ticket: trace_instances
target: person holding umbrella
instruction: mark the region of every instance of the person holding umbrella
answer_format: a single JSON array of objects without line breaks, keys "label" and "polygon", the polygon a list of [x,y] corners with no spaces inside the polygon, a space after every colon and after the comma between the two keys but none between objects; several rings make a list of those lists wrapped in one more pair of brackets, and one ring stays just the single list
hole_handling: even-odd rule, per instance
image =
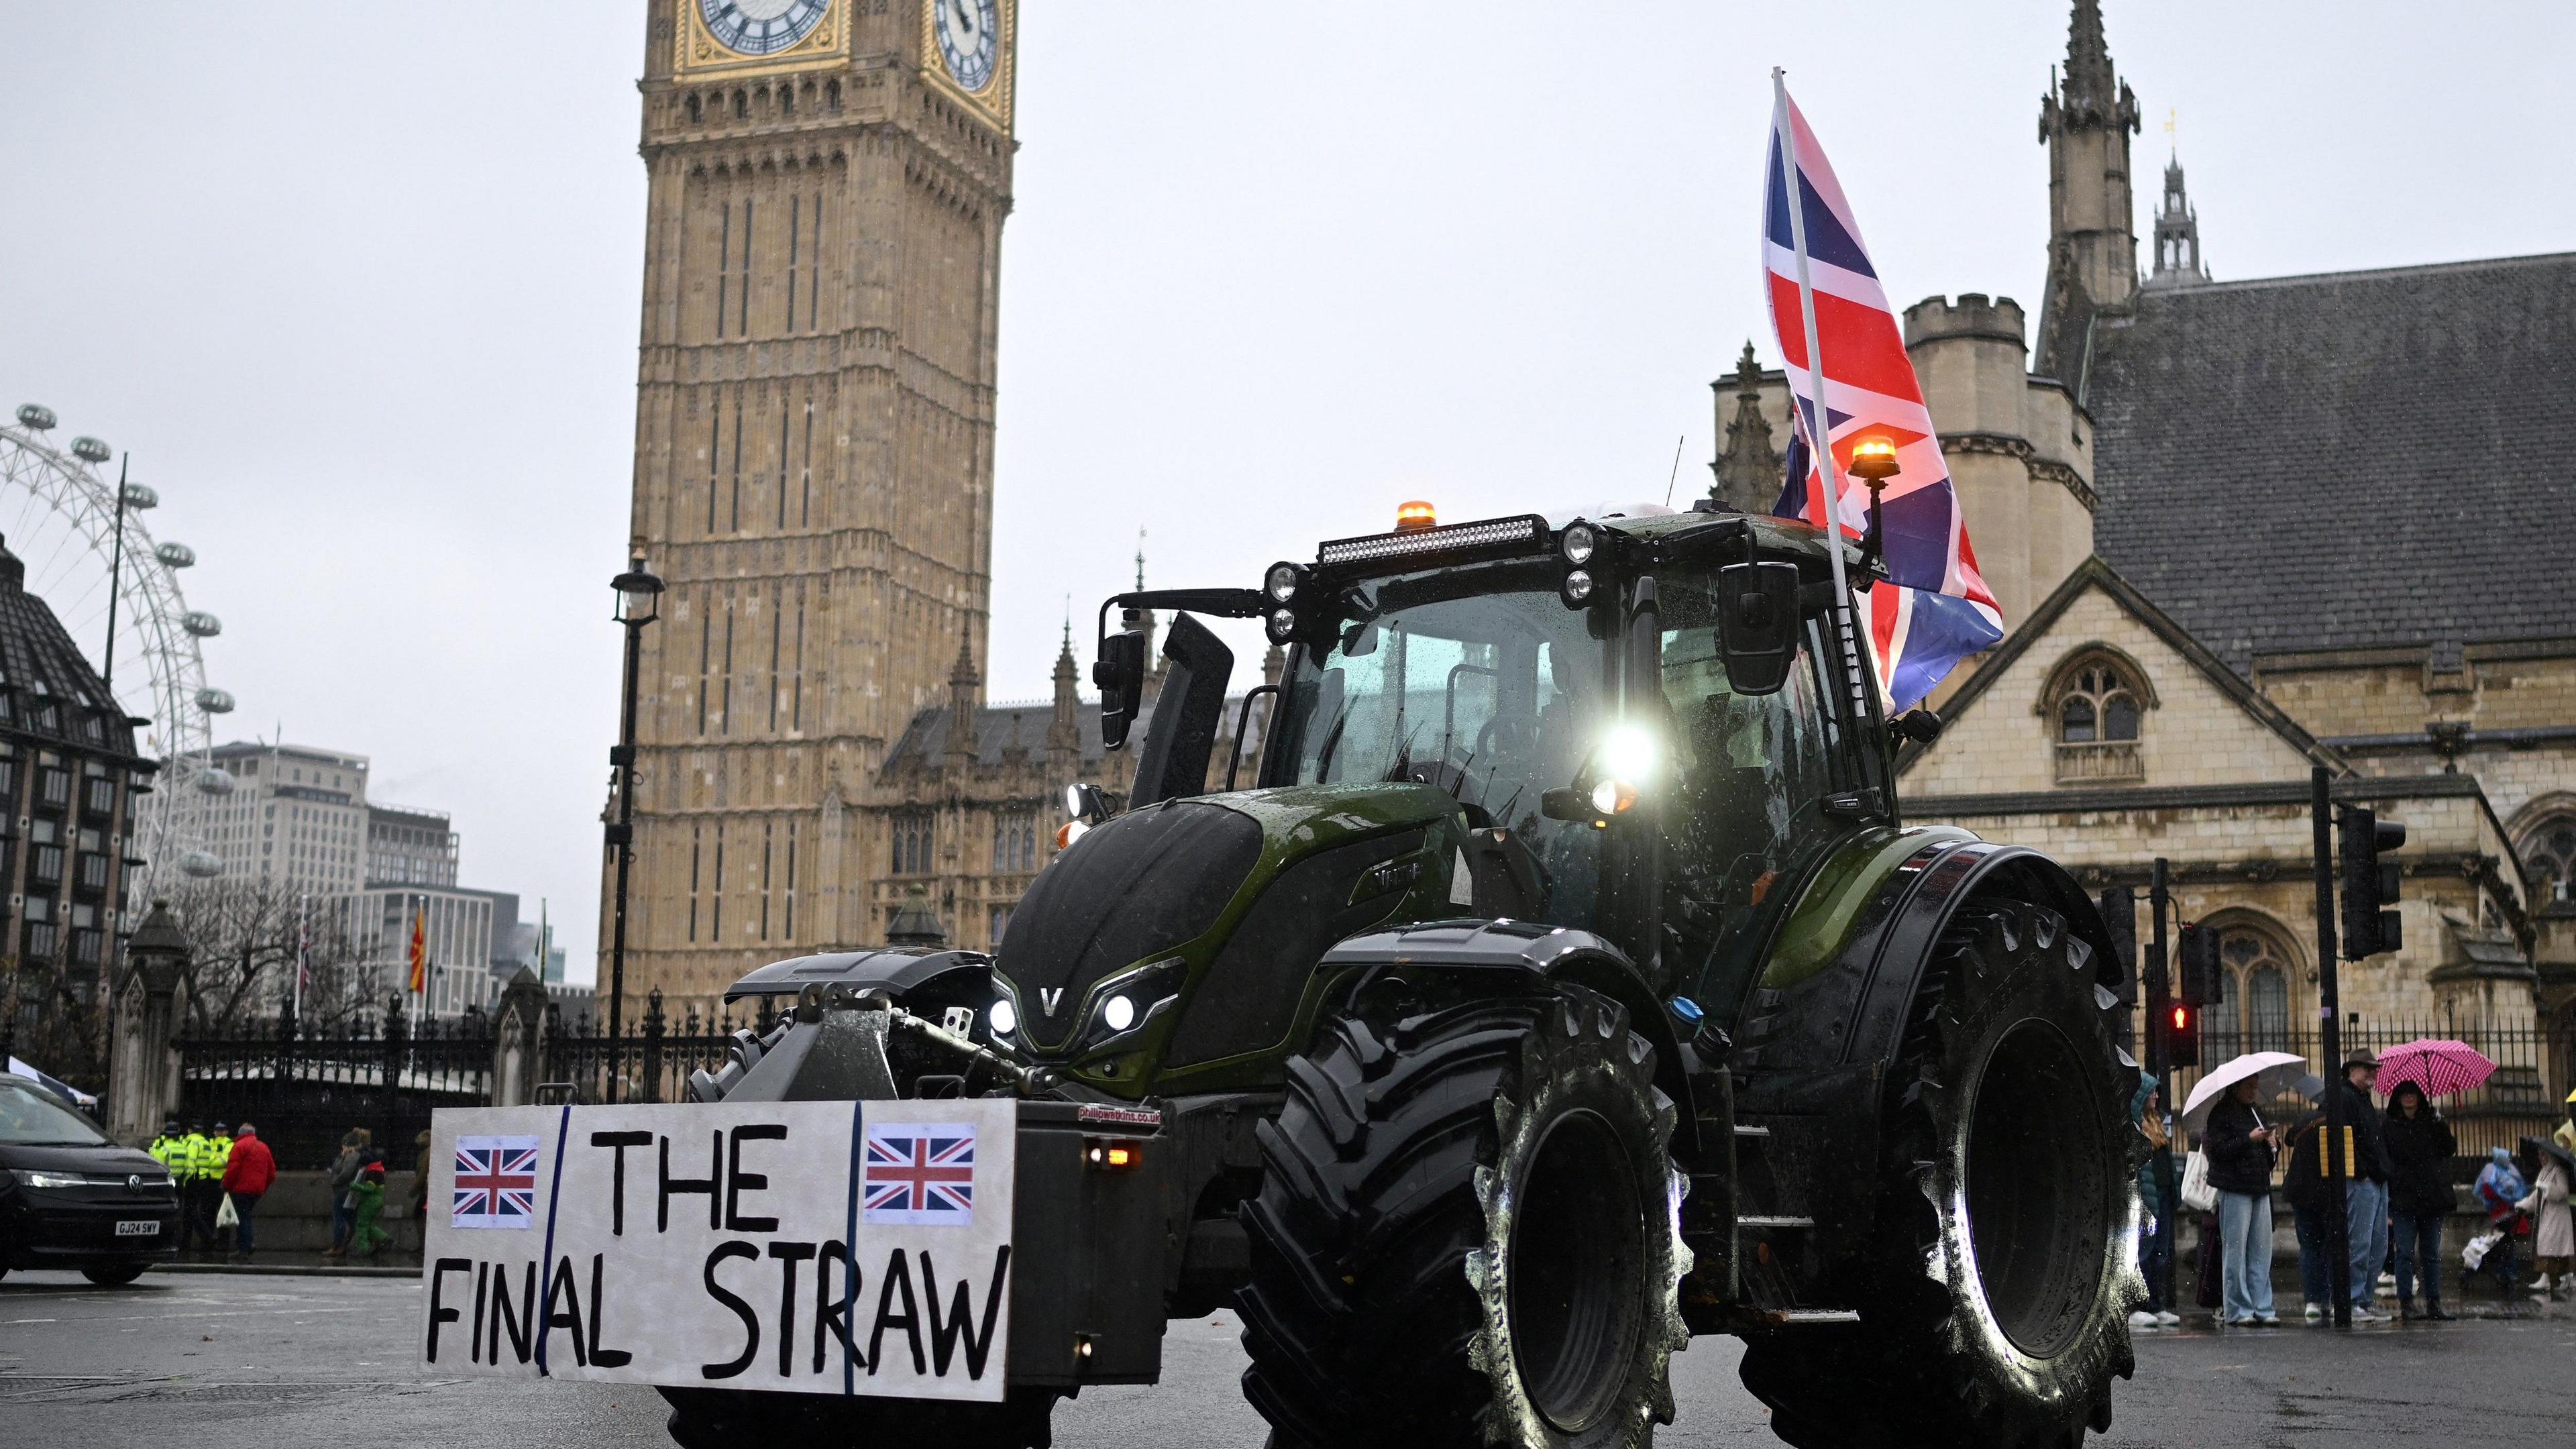
[{"label": "person holding umbrella", "polygon": [[2252,1075],[2235,1080],[2210,1113],[2204,1143],[2210,1183],[2219,1193],[2223,1296],[2222,1324],[2231,1326],[2276,1325],[2270,1274],[2272,1238],[2271,1177],[2274,1159],[2273,1129],[2265,1123],[2256,1104],[2260,1082]]},{"label": "person holding umbrella", "polygon": [[2281,1093],[2307,1071],[2304,1059],[2285,1052],[2257,1052],[2239,1056],[2210,1070],[2195,1087],[2183,1110],[2184,1125],[2206,1124],[2202,1146],[2210,1185],[2218,1192],[2222,1325],[2277,1325],[2271,1286],[2272,1208],[2270,1198],[2277,1130],[2265,1121],[2256,1103]]},{"label": "person holding umbrella", "polygon": [[2451,1126],[2439,1116],[2418,1082],[2403,1079],[2393,1086],[2383,1128],[2389,1174],[2388,1192],[2395,1240],[2397,1288],[2401,1319],[2415,1319],[2415,1286],[2420,1275],[2426,1320],[2441,1321],[2450,1318],[2441,1308],[2440,1275],[2442,1222],[2455,1205],[2448,1165],[2458,1146]]},{"label": "person holding umbrella", "polygon": [[2517,1205],[2534,1217],[2533,1249],[2539,1269],[2529,1291],[2546,1302],[2553,1295],[2553,1274],[2557,1296],[2565,1297],[2576,1290],[2576,1274],[2570,1274],[2570,1257],[2576,1256],[2576,1216],[2571,1216],[2570,1187],[2576,1180],[2576,1170],[2570,1167],[2576,1156],[2554,1141],[2528,1137],[2522,1139],[2526,1150],[2537,1156],[2541,1165],[2532,1178],[2532,1191]]}]

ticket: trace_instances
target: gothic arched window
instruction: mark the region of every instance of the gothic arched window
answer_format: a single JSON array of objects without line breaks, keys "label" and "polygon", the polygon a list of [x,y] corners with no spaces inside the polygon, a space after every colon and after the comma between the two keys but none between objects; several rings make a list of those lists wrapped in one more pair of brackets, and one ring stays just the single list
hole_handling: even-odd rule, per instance
[{"label": "gothic arched window", "polygon": [[2576,815],[2562,815],[2543,821],[2526,836],[2520,853],[2535,894],[2544,902],[2567,902],[2576,899]]},{"label": "gothic arched window", "polygon": [[2221,939],[2221,958],[2226,967],[2231,989],[2243,1004],[2242,1016],[2245,1026],[2245,1051],[2288,1050],[2291,1018],[2288,989],[2289,973],[2270,937],[2252,930],[2240,929],[2226,932]]},{"label": "gothic arched window", "polygon": [[2139,744],[2144,710],[2156,703],[2141,674],[2123,657],[2102,645],[2083,650],[2059,667],[2039,706],[2048,721],[2055,749],[2057,781],[2061,784],[2135,780],[2144,776]]}]

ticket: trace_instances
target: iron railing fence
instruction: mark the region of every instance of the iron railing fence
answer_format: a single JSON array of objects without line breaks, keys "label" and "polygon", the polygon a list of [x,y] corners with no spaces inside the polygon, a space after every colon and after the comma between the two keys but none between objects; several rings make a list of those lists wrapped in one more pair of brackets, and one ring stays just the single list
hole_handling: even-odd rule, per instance
[{"label": "iron railing fence", "polygon": [[373,1136],[374,1149],[390,1171],[408,1171],[417,1153],[416,1139],[436,1107],[481,1105],[490,1101],[493,1046],[490,1023],[478,1011],[453,1019],[412,1022],[397,995],[381,1017],[362,1012],[339,1035],[308,1035],[300,1029],[291,1011],[217,1035],[185,1036],[177,1043],[181,1072],[179,1116],[184,1125],[254,1122],[283,1170],[327,1167],[350,1128],[366,1128]]},{"label": "iron railing fence", "polygon": [[[2566,1049],[2539,1026],[2507,1026],[2436,1018],[2362,1017],[2343,1026],[2339,1043],[2345,1054],[2360,1046],[2382,1054],[2392,1047],[2425,1038],[2459,1040],[2498,1063],[2494,1074],[2480,1087],[2438,1100],[2435,1105],[2452,1125],[2461,1159],[2483,1159],[2492,1146],[2517,1147],[2521,1136],[2546,1136],[2565,1116],[2564,1096],[2571,1086]],[[2229,1031],[2213,1030],[2204,1021],[2200,1044],[2201,1066],[2175,1072],[2175,1107],[2179,1107],[2207,1072],[2248,1051],[2287,1051],[2306,1058],[2318,1076],[2329,1081],[2339,1076],[2339,1063],[2323,1061],[2319,1030],[2258,1022]],[[2266,1120],[2286,1124],[2316,1104],[2294,1092],[2258,1105]],[[2384,1110],[2388,1080],[2383,1075],[2373,1103]]]},{"label": "iron railing fence", "polygon": [[685,1100],[690,1077],[695,1070],[720,1071],[737,1031],[766,1032],[775,1022],[767,999],[703,1017],[694,1005],[677,1023],[665,1016],[659,990],[650,993],[642,1017],[613,1040],[596,1019],[586,1013],[568,1021],[550,1005],[543,1089],[549,1098],[586,1103],[629,1102],[669,1102]]}]

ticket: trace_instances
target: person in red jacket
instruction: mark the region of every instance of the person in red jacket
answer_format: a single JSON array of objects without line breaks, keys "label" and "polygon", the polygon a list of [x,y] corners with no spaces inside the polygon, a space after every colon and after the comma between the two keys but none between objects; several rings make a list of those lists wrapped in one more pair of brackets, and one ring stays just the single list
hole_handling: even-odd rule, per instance
[{"label": "person in red jacket", "polygon": [[221,1179],[221,1190],[230,1195],[237,1218],[235,1261],[247,1261],[255,1249],[253,1215],[258,1201],[274,1182],[276,1170],[272,1153],[258,1138],[254,1126],[246,1121],[235,1130],[233,1146]]}]

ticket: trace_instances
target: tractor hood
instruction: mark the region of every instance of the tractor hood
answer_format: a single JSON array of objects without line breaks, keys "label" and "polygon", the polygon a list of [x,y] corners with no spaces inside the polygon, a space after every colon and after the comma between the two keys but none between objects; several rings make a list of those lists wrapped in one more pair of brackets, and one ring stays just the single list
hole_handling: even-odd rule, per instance
[{"label": "tractor hood", "polygon": [[1409,783],[1288,787],[1175,800],[1121,815],[1089,831],[1047,865],[1015,908],[996,954],[997,984],[1016,1006],[1015,1050],[1113,1092],[1135,1093],[1166,1068],[1194,1070],[1261,1053],[1289,1036],[1322,951],[1346,935],[1394,919],[1450,913],[1452,859],[1465,831],[1455,800],[1439,789]]}]

